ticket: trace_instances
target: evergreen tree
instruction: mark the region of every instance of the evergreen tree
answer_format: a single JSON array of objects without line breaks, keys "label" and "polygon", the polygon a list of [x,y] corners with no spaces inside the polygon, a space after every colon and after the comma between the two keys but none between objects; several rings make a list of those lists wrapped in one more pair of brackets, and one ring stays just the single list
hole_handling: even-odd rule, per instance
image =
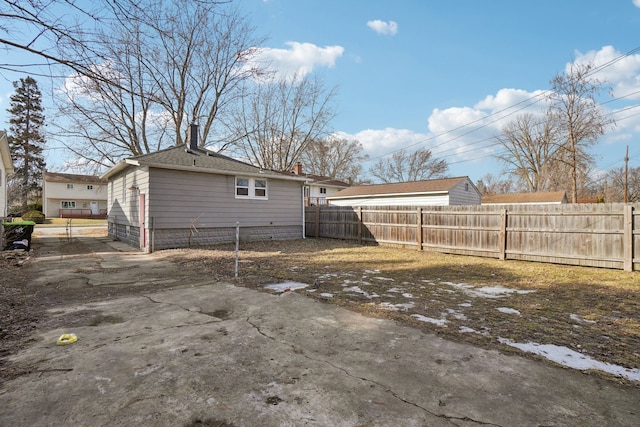
[{"label": "evergreen tree", "polygon": [[26,77],[14,82],[15,94],[10,97],[10,108],[6,111],[10,112],[10,128],[8,139],[14,165],[15,172],[12,178],[15,190],[10,196],[10,204],[20,204],[24,213],[27,209],[30,199],[41,199],[42,191],[42,180],[45,163],[43,152],[45,140],[42,130],[45,119],[41,102],[41,94],[36,81],[30,77]]}]

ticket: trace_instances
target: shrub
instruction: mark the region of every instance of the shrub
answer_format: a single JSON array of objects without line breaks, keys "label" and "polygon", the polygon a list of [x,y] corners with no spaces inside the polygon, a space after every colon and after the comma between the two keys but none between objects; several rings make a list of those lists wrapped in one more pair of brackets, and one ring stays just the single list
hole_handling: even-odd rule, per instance
[{"label": "shrub", "polygon": [[41,202],[35,202],[28,205],[28,211],[38,211],[43,212],[43,207]]},{"label": "shrub", "polygon": [[45,215],[41,212],[36,210],[31,210],[22,215],[22,219],[26,221],[32,221],[36,223],[36,224],[40,224],[44,223],[45,219]]}]

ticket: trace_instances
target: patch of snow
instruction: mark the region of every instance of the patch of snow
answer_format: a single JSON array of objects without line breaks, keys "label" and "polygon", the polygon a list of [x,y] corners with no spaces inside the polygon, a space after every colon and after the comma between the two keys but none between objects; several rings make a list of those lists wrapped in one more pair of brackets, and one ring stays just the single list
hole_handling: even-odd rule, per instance
[{"label": "patch of snow", "polygon": [[628,368],[595,360],[583,354],[562,346],[558,346],[550,344],[526,343],[517,343],[507,339],[499,338],[500,342],[524,351],[540,355],[552,361],[571,368],[579,370],[586,370],[593,369],[603,371],[613,375],[626,378],[630,380],[640,382],[640,369]]},{"label": "patch of snow", "polygon": [[520,311],[517,310],[512,308],[504,307],[500,307],[496,309],[500,312],[508,314],[515,314],[519,315],[521,314]]},{"label": "patch of snow", "polygon": [[596,321],[590,320],[585,319],[575,314],[570,314],[570,319],[580,323],[587,323],[592,324],[596,323]]},{"label": "patch of snow", "polygon": [[307,287],[310,285],[306,284],[292,281],[286,281],[281,283],[265,285],[264,287],[281,293],[287,291],[294,291],[298,289],[302,289]]},{"label": "patch of snow", "polygon": [[460,320],[466,320],[467,318],[464,314],[456,310],[450,308],[446,310],[448,314],[452,316],[454,318]]},{"label": "patch of snow", "polygon": [[403,289],[395,287],[393,288],[391,288],[386,291],[389,292],[394,292],[399,293],[403,291]]},{"label": "patch of snow", "polygon": [[460,326],[459,328],[459,332],[464,333],[474,333],[477,332],[473,329],[465,326]]},{"label": "patch of snow", "polygon": [[412,314],[411,317],[413,317],[420,321],[428,323],[431,323],[440,326],[446,326],[448,320],[444,319],[437,319],[431,318],[418,314]]},{"label": "patch of snow", "polygon": [[414,303],[396,304],[392,304],[388,302],[383,302],[378,306],[381,308],[386,310],[397,311],[406,311],[416,306]]},{"label": "patch of snow", "polygon": [[334,295],[330,293],[326,293],[322,292],[324,293],[320,293],[320,296],[328,298],[333,298]]},{"label": "patch of snow", "polygon": [[403,293],[402,296],[406,298],[413,298],[413,295],[410,293]]},{"label": "patch of snow", "polygon": [[472,304],[470,303],[461,303],[459,304],[458,305],[458,306],[463,307],[472,307]]},{"label": "patch of snow", "polygon": [[376,269],[372,270],[364,270],[364,273],[367,274],[376,274],[380,273],[380,270]]},{"label": "patch of snow", "polygon": [[343,288],[344,293],[345,292],[349,292],[349,291],[361,294],[370,299],[373,298],[379,298],[379,295],[375,293],[370,294],[359,287],[357,286],[353,286],[351,287],[347,287]]},{"label": "patch of snow", "polygon": [[317,291],[317,289],[308,289],[307,292],[309,293],[313,293]]},{"label": "patch of snow", "polygon": [[[474,297],[491,298],[500,298],[512,294],[526,294],[534,292],[536,290],[521,290],[509,288],[497,285],[498,286],[486,286],[478,288],[472,285],[464,283],[456,283],[445,281],[438,283],[452,287]],[[434,284],[433,282],[423,280],[423,282]]]},{"label": "patch of snow", "polygon": [[380,276],[377,276],[373,278],[375,278],[375,279],[383,281],[394,281],[396,280],[392,278],[388,278]]}]

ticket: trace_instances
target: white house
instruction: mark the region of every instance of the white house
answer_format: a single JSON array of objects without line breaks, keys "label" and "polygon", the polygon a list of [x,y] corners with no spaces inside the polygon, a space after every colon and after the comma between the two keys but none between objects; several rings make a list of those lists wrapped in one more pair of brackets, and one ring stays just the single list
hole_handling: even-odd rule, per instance
[{"label": "white house", "polygon": [[464,205],[479,205],[481,201],[481,193],[468,177],[463,177],[407,182],[355,186],[344,189],[326,198],[330,205],[343,206],[441,206]]},{"label": "white house", "polygon": [[5,131],[0,131],[0,217],[7,217],[7,176],[13,173],[14,171],[12,160],[8,143],[7,136]]},{"label": "white house", "polygon": [[504,205],[508,204],[529,205],[562,204],[568,203],[566,193],[562,191],[558,191],[556,192],[545,192],[523,193],[513,193],[489,195],[482,195],[482,205]]},{"label": "white house", "polygon": [[44,175],[43,184],[43,212],[47,218],[106,218],[107,200],[107,182],[98,176],[90,175],[67,174],[47,171]]},{"label": "white house", "polygon": [[306,178],[304,192],[305,202],[305,206],[319,206],[328,204],[327,197],[332,195],[343,189],[348,188],[350,185],[342,181],[336,180],[329,177],[318,175],[303,173],[302,164],[298,163],[295,167],[292,173],[298,176]]},{"label": "white house", "polygon": [[108,181],[108,232],[110,236],[149,252],[154,250],[233,242],[238,230],[241,240],[280,240],[304,238],[303,186],[306,179],[289,173],[265,170],[211,151],[198,148],[197,131],[192,124],[190,143],[184,145],[125,159],[107,171],[102,177]]}]

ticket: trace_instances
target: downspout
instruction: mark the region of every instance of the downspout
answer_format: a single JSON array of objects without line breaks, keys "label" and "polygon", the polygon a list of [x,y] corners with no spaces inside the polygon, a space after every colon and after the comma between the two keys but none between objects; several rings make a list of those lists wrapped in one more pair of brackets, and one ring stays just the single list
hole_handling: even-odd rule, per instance
[{"label": "downspout", "polygon": [[306,239],[306,228],[305,219],[306,221],[305,214],[305,199],[304,192],[306,181],[301,187],[301,195],[302,215],[302,240]]}]

